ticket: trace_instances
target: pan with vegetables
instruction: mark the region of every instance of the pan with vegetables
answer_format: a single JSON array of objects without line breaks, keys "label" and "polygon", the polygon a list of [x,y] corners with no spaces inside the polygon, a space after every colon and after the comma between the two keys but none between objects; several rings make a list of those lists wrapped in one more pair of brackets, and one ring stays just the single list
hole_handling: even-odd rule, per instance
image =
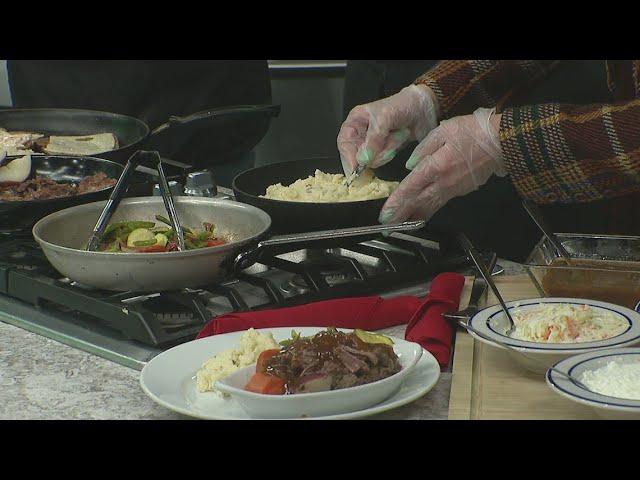
[{"label": "pan with vegetables", "polygon": [[[99,243],[98,250],[105,252],[148,253],[177,251],[176,235],[169,220],[160,215],[156,215],[156,220],[161,224],[151,221],[128,221],[116,222],[108,225]],[[215,227],[213,223],[203,221],[201,230],[182,227],[187,250],[193,250],[201,248],[223,245],[226,241],[215,233]]]},{"label": "pan with vegetables", "polygon": [[[66,277],[81,284],[105,290],[126,291],[160,291],[205,286],[225,279],[235,271],[246,268],[259,260],[265,251],[273,252],[284,245],[295,243],[306,246],[315,243],[338,241],[345,237],[371,238],[384,232],[415,230],[424,227],[424,222],[410,222],[394,225],[382,225],[266,238],[271,222],[269,215],[256,207],[239,202],[201,197],[175,197],[174,202],[184,234],[186,250],[143,251],[164,241],[163,237],[155,238],[160,233],[166,237],[168,246],[172,237],[164,218],[160,222],[156,216],[165,213],[163,198],[156,197],[123,198],[100,239],[118,239],[118,247],[111,245],[114,251],[99,250],[87,251],[86,246],[98,218],[106,205],[105,201],[84,204],[53,213],[37,222],[33,229],[33,236],[54,268]],[[131,243],[132,247],[126,246],[130,236],[139,228],[149,230],[143,233],[136,233]],[[218,245],[202,245],[206,242],[225,241]],[[191,241],[196,248],[188,248]],[[130,248],[144,250],[131,252]]]},{"label": "pan with vegetables", "polygon": [[[33,228],[33,235],[49,261],[62,275],[81,284],[105,290],[126,291],[163,291],[208,285],[225,278],[231,271],[233,258],[251,243],[266,233],[271,223],[268,215],[257,208],[242,203],[202,197],[175,197],[174,202],[183,229],[186,250],[175,252],[172,242],[174,233],[166,223],[167,219],[158,220],[155,216],[165,214],[163,198],[155,196],[123,199],[103,234],[99,248],[95,251],[86,251],[86,245],[98,218],[105,206],[105,201],[81,205],[53,213],[39,221]],[[167,243],[161,248],[166,237]]]}]

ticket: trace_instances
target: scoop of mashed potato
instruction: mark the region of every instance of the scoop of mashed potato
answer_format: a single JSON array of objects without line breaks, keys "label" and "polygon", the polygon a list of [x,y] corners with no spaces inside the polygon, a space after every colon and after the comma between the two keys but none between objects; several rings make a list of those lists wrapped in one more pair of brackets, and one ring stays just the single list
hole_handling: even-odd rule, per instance
[{"label": "scoop of mashed potato", "polygon": [[271,333],[261,334],[252,328],[242,334],[240,342],[240,347],[236,349],[231,349],[221,352],[204,363],[196,375],[196,387],[199,392],[203,392],[212,391],[222,396],[226,395],[214,388],[215,382],[231,374],[239,369],[256,363],[259,356],[263,351],[271,349],[280,348]]},{"label": "scoop of mashed potato", "polygon": [[271,199],[301,202],[314,202],[318,203],[358,201],[389,197],[400,182],[386,181],[374,177],[372,170],[366,169],[359,177],[347,187],[344,174],[331,174],[316,170],[314,175],[304,179],[300,179],[288,186],[284,186],[280,183],[269,186],[262,197]]}]

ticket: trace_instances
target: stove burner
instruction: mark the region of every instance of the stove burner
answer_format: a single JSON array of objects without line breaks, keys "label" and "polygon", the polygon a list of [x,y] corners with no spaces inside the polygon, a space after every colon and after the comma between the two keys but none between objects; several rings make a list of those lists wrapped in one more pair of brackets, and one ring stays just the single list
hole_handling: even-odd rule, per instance
[{"label": "stove burner", "polygon": [[287,294],[294,295],[302,294],[310,292],[311,290],[301,275],[294,275],[292,278],[284,282],[280,287],[283,292]]},{"label": "stove burner", "polygon": [[355,276],[346,272],[341,272],[339,273],[331,274],[324,277],[327,283],[331,288],[331,286],[343,284],[351,281],[355,279]]},{"label": "stove burner", "polygon": [[[348,270],[344,265],[335,265],[326,264],[326,253],[324,253],[323,259],[326,265],[321,265],[318,270],[318,274],[326,283],[328,287],[347,283],[356,279],[356,275]],[[291,295],[308,293],[313,290],[309,285],[304,276],[300,274],[296,274],[288,280],[283,283],[280,288],[283,292]],[[299,264],[312,269],[316,262],[308,259]]]},{"label": "stove burner", "polygon": [[196,321],[193,314],[187,313],[169,313],[165,314],[160,314],[156,315],[156,317],[160,323],[164,326],[172,328],[178,328],[183,327],[189,325],[193,325]]}]

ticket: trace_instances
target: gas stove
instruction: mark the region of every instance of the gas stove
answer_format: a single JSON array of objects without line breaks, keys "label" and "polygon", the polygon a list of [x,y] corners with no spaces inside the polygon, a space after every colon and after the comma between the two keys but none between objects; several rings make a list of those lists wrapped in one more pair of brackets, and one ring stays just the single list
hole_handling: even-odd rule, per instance
[{"label": "gas stove", "polygon": [[[329,299],[378,294],[383,296],[426,295],[432,277],[443,271],[470,271],[472,265],[453,239],[443,235],[394,233],[385,237],[362,239],[345,238],[329,245],[317,243],[282,245],[262,253],[259,262],[222,283],[170,292],[120,292],[102,291],[81,285],[62,277],[49,263],[29,231],[4,228],[0,222],[0,320],[139,370],[155,356],[173,346],[192,340],[211,318],[231,312],[286,307]],[[127,196],[152,195],[156,171],[144,171],[139,168],[138,179],[130,186]],[[163,159],[168,178],[187,187],[191,176],[204,173],[190,173],[192,167]],[[212,195],[234,202],[232,191],[222,188],[214,189]]]},{"label": "gas stove", "polygon": [[448,238],[425,238],[396,233],[390,236],[371,239],[360,243],[347,239],[336,248],[301,248],[299,243],[283,253],[281,245],[276,255],[265,252],[258,263],[222,283],[199,288],[168,292],[111,292],[88,288],[61,277],[49,264],[37,244],[29,238],[0,237],[0,320],[139,370],[152,358],[170,347],[194,339],[207,321],[216,316],[232,312],[292,306],[334,298],[379,294],[383,296],[391,296],[411,294],[421,296],[427,293],[430,280],[441,271],[469,271],[469,261]]}]

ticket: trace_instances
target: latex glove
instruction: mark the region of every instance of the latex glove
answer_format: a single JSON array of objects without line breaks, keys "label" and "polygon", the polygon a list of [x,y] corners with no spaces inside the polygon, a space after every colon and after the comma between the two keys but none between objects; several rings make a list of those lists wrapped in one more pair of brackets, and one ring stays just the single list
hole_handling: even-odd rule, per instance
[{"label": "latex glove", "polygon": [[429,87],[422,85],[412,85],[391,96],[371,103],[357,106],[353,108],[342,125],[337,138],[337,145],[344,171],[347,176],[360,164],[372,168],[376,168],[392,160],[400,149],[408,142],[422,140],[437,124],[437,99]]},{"label": "latex glove", "polygon": [[452,198],[464,195],[479,188],[494,174],[501,176],[506,175],[498,136],[500,120],[500,115],[494,115],[494,109],[480,108],[471,115],[457,117],[444,121],[425,138],[416,148],[405,165],[412,171],[387,200],[381,211],[380,223],[390,223],[411,220],[428,219]]}]

